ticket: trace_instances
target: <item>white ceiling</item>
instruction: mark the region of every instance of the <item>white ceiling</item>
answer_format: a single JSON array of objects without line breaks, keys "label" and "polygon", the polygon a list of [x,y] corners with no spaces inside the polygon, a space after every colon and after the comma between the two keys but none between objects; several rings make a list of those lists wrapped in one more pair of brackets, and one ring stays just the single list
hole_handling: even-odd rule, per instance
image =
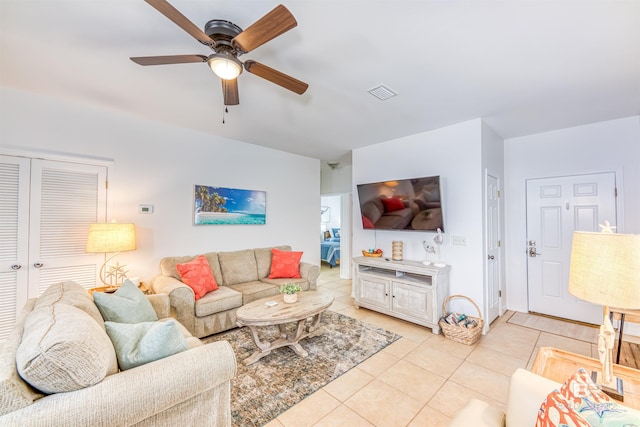
[{"label": "white ceiling", "polygon": [[[349,161],[351,149],[480,117],[500,135],[506,138],[640,114],[640,1],[562,1],[292,0],[285,4],[299,22],[297,27],[240,58],[254,59],[308,83],[309,89],[302,97],[246,72],[239,77],[240,106],[230,107],[224,125],[221,84],[205,63],[142,67],[129,60],[130,56],[206,54],[210,51],[142,0],[0,0],[0,85],[114,110],[183,127],[325,160]],[[209,19],[227,19],[245,29],[279,3],[269,0],[169,0],[174,6],[201,29]],[[383,103],[366,92],[382,83],[400,94]]]}]

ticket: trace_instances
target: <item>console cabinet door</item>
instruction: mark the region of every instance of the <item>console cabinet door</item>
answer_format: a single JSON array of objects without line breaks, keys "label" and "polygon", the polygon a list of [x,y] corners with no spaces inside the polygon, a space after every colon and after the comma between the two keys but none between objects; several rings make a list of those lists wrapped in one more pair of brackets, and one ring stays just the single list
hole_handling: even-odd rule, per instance
[{"label": "console cabinet door", "polygon": [[431,286],[418,286],[406,283],[393,281],[392,284],[392,311],[432,322],[432,290]]},{"label": "console cabinet door", "polygon": [[390,284],[388,280],[366,276],[360,276],[359,280],[360,282],[359,290],[360,294],[358,298],[361,302],[381,307],[387,309],[391,308],[390,299]]}]

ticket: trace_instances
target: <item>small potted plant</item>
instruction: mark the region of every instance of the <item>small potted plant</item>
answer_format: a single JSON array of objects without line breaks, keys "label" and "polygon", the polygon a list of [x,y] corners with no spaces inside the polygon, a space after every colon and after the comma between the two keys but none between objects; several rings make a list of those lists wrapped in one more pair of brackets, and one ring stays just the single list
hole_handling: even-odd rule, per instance
[{"label": "small potted plant", "polygon": [[297,292],[299,292],[303,289],[297,284],[293,283],[286,283],[280,286],[280,291],[283,295],[283,299],[285,303],[295,303],[297,300]]}]

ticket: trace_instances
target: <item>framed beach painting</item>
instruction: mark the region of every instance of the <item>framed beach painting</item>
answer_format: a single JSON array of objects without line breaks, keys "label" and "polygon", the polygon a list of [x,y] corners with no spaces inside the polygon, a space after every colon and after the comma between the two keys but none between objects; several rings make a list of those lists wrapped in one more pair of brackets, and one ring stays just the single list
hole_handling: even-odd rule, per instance
[{"label": "framed beach painting", "polygon": [[194,196],[194,225],[219,224],[266,224],[266,191],[247,190],[218,187],[214,187],[202,185],[195,185]]}]

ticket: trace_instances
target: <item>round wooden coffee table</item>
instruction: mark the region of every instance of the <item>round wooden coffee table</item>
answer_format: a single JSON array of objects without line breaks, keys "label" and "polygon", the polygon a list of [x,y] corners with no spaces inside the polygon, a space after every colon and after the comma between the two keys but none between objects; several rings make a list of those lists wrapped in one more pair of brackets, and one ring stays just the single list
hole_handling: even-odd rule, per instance
[{"label": "round wooden coffee table", "polygon": [[[286,346],[291,347],[300,357],[305,357],[309,354],[298,344],[301,339],[314,336],[319,334],[318,326],[322,313],[330,307],[334,299],[331,295],[315,291],[299,292],[297,302],[292,304],[284,303],[282,295],[264,298],[254,301],[243,306],[236,312],[238,326],[246,326],[250,329],[253,340],[258,349],[243,362],[247,365],[254,363],[275,349]],[[278,325],[280,332],[280,337],[271,342],[261,341],[258,335],[258,327]],[[285,324],[297,322],[297,326],[294,333],[288,334],[285,329]],[[269,302],[276,302],[276,305],[270,305]],[[305,322],[311,317],[311,323]]]}]

